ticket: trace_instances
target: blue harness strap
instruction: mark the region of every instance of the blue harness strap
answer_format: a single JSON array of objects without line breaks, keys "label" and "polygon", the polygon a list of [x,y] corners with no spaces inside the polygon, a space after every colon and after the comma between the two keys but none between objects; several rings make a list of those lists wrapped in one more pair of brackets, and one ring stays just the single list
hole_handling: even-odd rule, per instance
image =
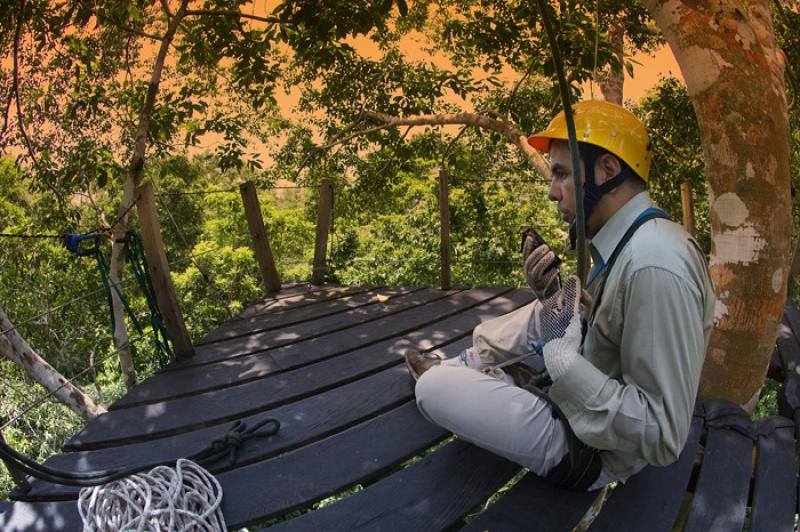
[{"label": "blue harness strap", "polygon": [[[620,240],[609,258],[608,262],[604,262],[602,259],[596,264],[588,281],[586,286],[589,287],[604,269],[606,272],[605,278],[606,280],[617,258],[622,250],[638,229],[640,227],[649,220],[660,218],[670,220],[670,217],[661,209],[654,207],[650,207],[639,214]],[[605,286],[605,281],[600,286],[597,295],[593,304],[592,316],[599,305]]]},{"label": "blue harness strap", "polygon": [[[99,251],[100,236],[96,234],[65,234],[62,236],[65,247],[71,252],[78,256],[84,257],[93,255]],[[86,241],[91,241],[90,245],[85,245]]]}]

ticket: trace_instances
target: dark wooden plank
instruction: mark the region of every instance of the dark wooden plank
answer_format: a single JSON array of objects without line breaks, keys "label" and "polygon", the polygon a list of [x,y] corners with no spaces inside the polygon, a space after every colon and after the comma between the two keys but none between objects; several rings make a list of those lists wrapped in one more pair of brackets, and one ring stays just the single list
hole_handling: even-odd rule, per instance
[{"label": "dark wooden plank", "polygon": [[[330,437],[275,458],[216,475],[223,489],[222,507],[227,525],[232,528],[281,514],[309,504],[356,484],[376,477],[445,437],[446,431],[425,421],[412,401],[373,419]],[[13,527],[24,518],[28,522],[43,522],[50,512],[58,511],[61,519],[70,524],[76,523],[77,511],[74,502],[50,503],[14,503],[9,511],[17,516],[10,515],[6,522]],[[46,523],[51,530],[76,529],[50,520]]]},{"label": "dark wooden plank", "polygon": [[762,420],[757,428],[759,433],[757,463],[753,494],[751,532],[791,532],[794,528],[797,488],[797,460],[795,450],[794,425],[791,420],[781,417],[773,417]]},{"label": "dark wooden plank", "polygon": [[[447,298],[458,301],[459,290],[445,291],[434,289],[427,289],[393,298],[384,304],[378,303],[370,306],[366,309],[358,309],[308,322],[295,325],[289,330],[270,331],[198,347],[196,355],[192,360],[180,361],[171,365],[171,370],[177,371],[213,363],[224,362],[284,346],[292,346],[307,338],[323,337],[325,342],[336,341],[335,337],[314,333],[315,329],[319,328],[330,333],[343,332],[340,336],[349,337],[351,331],[363,335],[358,328],[376,333],[374,325],[384,325],[396,320],[393,316],[413,312],[414,316],[429,315],[434,307],[419,308]],[[444,306],[448,306],[448,301],[441,301]],[[503,288],[495,293],[508,290]]]},{"label": "dark wooden plank", "polygon": [[[708,431],[703,460],[693,499],[684,529],[685,532],[725,532],[742,529],[744,522],[752,470],[753,440],[739,431],[727,428],[711,426]],[[749,418],[742,413],[744,417],[740,426],[744,427],[745,423],[749,424]]]},{"label": "dark wooden plank", "polygon": [[[800,409],[794,411],[793,419],[795,426],[795,438],[798,443],[796,447],[797,451],[796,454],[800,454]],[[796,501],[797,499],[796,513],[800,513],[800,481],[798,481],[797,496]]]},{"label": "dark wooden plank", "polygon": [[667,467],[649,466],[617,487],[590,528],[591,532],[608,531],[634,531],[646,530],[650,532],[671,531],[686,492],[703,429],[703,420],[701,416],[694,416],[685,446],[677,462]]},{"label": "dark wooden plank", "polygon": [[447,431],[426,421],[419,413],[415,403],[411,401],[400,407],[328,438],[265,462],[260,462],[219,475],[218,478],[224,489],[223,509],[228,526],[243,526],[255,521],[279,515],[294,509],[305,506],[355,485],[377,477],[447,436]]},{"label": "dark wooden plank", "polygon": [[789,297],[786,302],[784,308],[784,317],[786,322],[791,328],[795,337],[800,336],[800,311]]},{"label": "dark wooden plank", "polygon": [[[396,365],[386,370],[315,396],[259,414],[242,419],[249,427],[271,416],[282,421],[279,435],[251,440],[237,452],[237,467],[269,458],[338,432],[406,402],[413,398],[413,381],[408,377],[405,365]],[[210,442],[224,434],[230,426],[222,425],[154,441],[103,449],[58,455],[47,460],[46,465],[62,470],[85,472],[151,464],[188,456],[205,448]],[[76,497],[78,490],[34,480],[32,490],[19,500],[55,500]]]},{"label": "dark wooden plank", "polygon": [[553,487],[545,483],[539,476],[529,473],[499,500],[476,518],[462,530],[466,532],[481,532],[485,531],[498,532],[517,532],[521,531],[532,532],[570,532],[580,520],[598,495],[598,491],[571,491]]},{"label": "dark wooden plank", "polygon": [[75,501],[54,503],[33,503],[17,502],[11,503],[0,501],[0,529],[4,532],[29,532],[78,531],[82,529],[82,525]]},{"label": "dark wooden plank", "polygon": [[793,306],[787,303],[783,321],[779,326],[776,342],[781,361],[782,368],[785,374],[785,380],[782,382],[778,396],[778,405],[779,413],[785,417],[792,418],[794,414],[800,407],[800,341],[788,323],[788,314]]},{"label": "dark wooden plank", "polygon": [[418,307],[453,296],[461,290],[443,292],[434,288],[429,288],[416,292],[399,295],[390,299],[384,303],[379,302],[363,307],[278,329],[258,333],[204,345],[198,346],[196,355],[190,360],[170,365],[170,371],[181,371],[186,369],[245,356],[297,343],[305,339],[313,338],[357,326],[365,326],[369,323],[384,317],[410,311]]},{"label": "dark wooden plank", "polygon": [[393,297],[418,290],[419,288],[404,287],[392,288],[378,288],[372,289],[365,288],[358,293],[344,295],[312,304],[289,308],[285,310],[261,314],[248,318],[233,320],[226,322],[216,330],[208,334],[197,344],[208,344],[237,337],[287,326],[357,308],[377,302],[380,295],[382,299]]},{"label": "dark wooden plank", "polygon": [[[532,295],[528,289],[514,291],[506,296],[492,297],[489,291],[473,291],[461,294],[463,306],[456,312],[457,305],[451,301],[447,312],[440,314],[444,319],[423,325],[418,329],[405,332],[398,338],[392,338],[310,365],[237,386],[196,396],[106,413],[91,422],[64,446],[70,450],[82,450],[142,441],[198,429],[267,410],[314,393],[318,393],[398,363],[407,348],[431,349],[468,335],[482,318],[506,313],[531,301]],[[301,361],[315,352],[297,354]],[[324,350],[327,346],[318,344],[318,350]]]},{"label": "dark wooden plank", "polygon": [[278,532],[321,530],[328,532],[359,530],[379,530],[383,532],[426,531],[445,530],[457,523],[471,510],[482,503],[520,470],[520,466],[464,441],[456,440],[408,467],[335,504],[269,528]]},{"label": "dark wooden plank", "polygon": [[[358,483],[368,481],[384,473],[445,437],[446,431],[425,421],[412,400],[401,406],[340,433],[274,458],[216,475],[224,492],[222,506],[227,524],[232,528],[282,514],[296,508],[305,506]],[[25,529],[32,523],[41,523],[46,530],[74,530],[77,517],[76,504],[72,502],[16,503],[2,507],[9,509],[0,518],[0,522],[12,529]],[[47,518],[54,512],[58,514],[60,521]]]},{"label": "dark wooden plank", "polygon": [[283,290],[277,294],[267,296],[253,303],[244,309],[235,319],[246,319],[260,314],[276,312],[311,304],[330,299],[360,292],[365,288],[373,288],[375,287],[352,286],[339,286],[331,285],[317,286],[309,284],[305,284],[297,287],[292,291]]},{"label": "dark wooden plank", "polygon": [[[398,361],[398,365],[321,394],[262,413],[241,419],[250,427],[268,417],[274,417],[282,421],[280,434],[273,437],[254,440],[239,450],[235,467],[239,467],[283,453],[343,430],[413,398],[413,381],[408,375],[405,366]],[[223,435],[229,426],[222,425],[148,442],[95,450],[56,455],[46,461],[47,466],[65,471],[88,472],[104,469],[113,469],[157,463],[188,456],[201,450],[213,440]],[[69,499],[77,496],[76,489],[34,480],[32,490],[18,500],[36,501]],[[468,336],[433,351],[445,357],[455,356],[472,343]],[[214,471],[228,470],[234,467],[225,467]]]},{"label": "dark wooden plank", "polygon": [[[396,313],[413,309],[452,296],[453,292],[444,292],[434,289],[427,289],[416,292],[402,294],[386,302],[376,302],[364,307],[281,328],[198,347],[195,356],[197,360],[188,363],[184,369],[156,374],[141,383],[113,405],[110,410],[115,410],[199,394],[259,379],[278,369],[263,357],[265,353],[286,346],[304,345],[310,339],[322,337],[327,342],[337,345],[337,337],[333,333],[340,332],[347,337],[352,329],[363,330],[373,321]],[[224,362],[211,365],[199,363],[218,362],[224,358],[228,358]]]}]

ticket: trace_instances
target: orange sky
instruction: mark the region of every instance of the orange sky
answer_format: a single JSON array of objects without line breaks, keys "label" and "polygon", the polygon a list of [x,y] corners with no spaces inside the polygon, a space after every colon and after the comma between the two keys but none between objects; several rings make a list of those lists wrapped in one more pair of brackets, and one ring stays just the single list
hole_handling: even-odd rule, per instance
[{"label": "orange sky", "polygon": [[676,61],[670,47],[663,47],[651,56],[642,53],[633,55],[633,60],[639,63],[634,65],[634,79],[625,74],[624,95],[626,99],[638,100],[651,88],[657,84],[660,77],[667,77],[671,76],[683,79]]}]

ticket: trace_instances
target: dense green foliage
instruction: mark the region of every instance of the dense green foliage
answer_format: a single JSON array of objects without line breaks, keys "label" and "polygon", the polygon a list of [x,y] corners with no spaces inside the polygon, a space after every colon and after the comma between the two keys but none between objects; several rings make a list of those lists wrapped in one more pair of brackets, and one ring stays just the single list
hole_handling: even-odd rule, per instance
[{"label": "dense green foliage", "polygon": [[[282,2],[260,22],[224,13],[250,13],[246,1],[208,0],[179,26],[150,122],[145,177],[156,185],[162,230],[175,284],[190,333],[195,340],[260,297],[261,287],[237,187],[245,179],[256,181],[265,222],[283,282],[310,278],[319,179],[331,178],[335,185],[334,223],[328,251],[328,281],[345,284],[434,285],[439,283],[439,224],[438,175],[441,167],[449,171],[453,285],[522,285],[519,251],[521,229],[532,225],[566,258],[565,227],[547,200],[547,184],[499,134],[473,128],[435,127],[399,130],[364,122],[362,111],[374,110],[398,116],[467,110],[502,119],[525,132],[541,129],[560,108],[549,51],[535,6],[526,0],[306,1]],[[1,106],[0,157],[0,233],[93,232],[115,218],[130,161],[135,131],[159,40],[175,11],[175,2],[113,0],[108,2],[26,0],[0,3],[0,49],[5,65],[17,61],[15,72],[0,71]],[[0,239],[0,303],[25,339],[54,366],[105,405],[124,392],[111,336],[108,307],[94,260],[70,255],[57,239]],[[669,78],[632,107],[653,132],[652,196],[673,218],[681,219],[680,183],[687,180],[694,186],[698,237],[705,251],[710,249],[706,183],[696,120],[684,86]],[[618,1],[590,2],[562,0],[553,13],[574,97],[580,98],[580,84],[600,68],[631,69],[632,62],[606,40],[610,25],[623,24],[628,42],[638,50],[652,49],[661,39],[640,4]],[[81,419],[47,400],[2,432],[9,442],[35,458],[45,458],[81,426]],[[0,359],[2,424],[43,395],[43,391],[11,363]],[[778,39],[787,52],[793,102],[797,94],[798,16],[786,10],[775,20]],[[150,338],[136,341],[135,364],[140,379],[159,368]],[[402,50],[409,36],[422,38],[426,52],[445,61],[409,60]],[[146,322],[146,305],[128,272],[123,289],[137,315]],[[300,102],[291,111],[277,108],[276,92],[293,90]],[[357,35],[377,45],[378,54],[361,55],[352,41]],[[800,130],[795,107],[791,128],[796,140]],[[1,467],[0,494],[11,484]],[[346,142],[320,145],[365,130]],[[796,141],[792,168],[800,167]]]}]

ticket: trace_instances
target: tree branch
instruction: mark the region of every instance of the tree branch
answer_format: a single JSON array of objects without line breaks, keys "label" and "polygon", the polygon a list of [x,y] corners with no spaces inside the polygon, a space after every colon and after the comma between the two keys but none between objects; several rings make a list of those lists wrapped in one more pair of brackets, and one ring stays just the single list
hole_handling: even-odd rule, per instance
[{"label": "tree branch", "polygon": [[124,31],[146,38],[153,40],[159,41],[163,40],[163,36],[152,34],[129,27],[101,13],[96,9],[91,6],[85,4],[82,0],[77,0],[96,17],[107,22]]},{"label": "tree branch", "polygon": [[525,72],[515,84],[510,93],[501,107],[500,111],[504,116],[509,117],[513,101],[519,88],[522,84],[531,74],[537,59],[537,56],[533,56],[529,62]]},{"label": "tree branch", "polygon": [[162,9],[166,15],[168,21],[172,19],[173,17],[174,16],[169,7],[168,0],[162,0],[160,1]]},{"label": "tree branch", "polygon": [[12,85],[17,114],[17,125],[28,153],[31,158],[34,165],[38,171],[39,165],[30,140],[25,129],[21,103],[19,92],[19,45],[22,22],[25,5],[25,0],[20,3],[20,14],[18,24],[15,33],[15,38],[13,52]]},{"label": "tree branch", "polygon": [[244,18],[272,24],[281,24],[285,22],[276,17],[261,17],[259,16],[246,14],[238,11],[228,11],[206,10],[186,10],[186,16],[224,16],[236,18]]},{"label": "tree branch", "polygon": [[[2,130],[0,130],[0,138],[3,137],[8,128],[8,118],[12,100],[16,98],[18,113],[20,108],[18,92],[19,80],[19,69],[18,65],[19,45],[22,26],[24,14],[25,0],[20,3],[20,12],[15,31],[13,47],[13,57],[12,86],[9,92],[4,113],[4,122]],[[21,125],[21,117],[17,117]]]},{"label": "tree branch", "polygon": [[[326,150],[332,147],[346,142],[354,138],[392,127],[398,124],[382,124],[382,125],[373,127],[357,131],[343,137],[340,137],[329,142],[324,145],[317,148],[317,151]],[[400,125],[410,125],[408,124],[399,124]]]},{"label": "tree branch", "polygon": [[[442,155],[442,165],[446,165],[447,159],[452,148],[455,144],[463,135],[466,131],[469,126],[468,125],[464,125],[448,144]],[[411,127],[409,126],[409,132]]]},{"label": "tree branch", "polygon": [[413,126],[408,126],[404,133],[401,136],[397,143],[393,147],[391,156],[385,163],[377,172],[378,175],[382,174],[388,169],[389,165],[395,161],[397,156],[397,151],[399,147],[403,142],[413,128]]},{"label": "tree branch", "polygon": [[[401,118],[377,112],[367,111],[363,114],[370,119],[382,122],[387,126],[413,126],[436,125],[466,125],[480,128],[499,133],[520,150],[528,163],[543,177],[548,177],[550,173],[549,166],[540,153],[528,144],[526,135],[514,125],[504,121],[473,113],[464,112],[460,113],[433,115],[419,115]],[[371,131],[364,130],[361,134]]]}]

